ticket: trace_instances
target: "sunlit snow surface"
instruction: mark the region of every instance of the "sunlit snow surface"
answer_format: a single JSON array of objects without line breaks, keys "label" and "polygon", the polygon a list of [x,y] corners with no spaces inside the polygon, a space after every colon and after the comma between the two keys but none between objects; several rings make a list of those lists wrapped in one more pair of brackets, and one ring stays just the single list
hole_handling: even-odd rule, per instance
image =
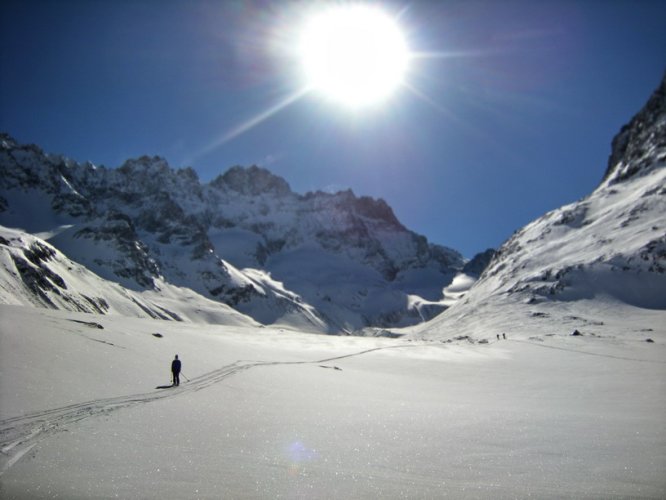
[{"label": "sunlit snow surface", "polygon": [[[604,329],[587,326],[585,336],[571,337],[568,323],[538,330],[536,317],[530,334],[509,332],[508,339],[497,341],[493,328],[471,332],[471,339],[431,342],[308,335],[288,330],[235,326],[219,327],[1,305],[0,310],[0,466],[1,498],[470,498],[663,498],[666,489],[666,336],[662,312],[648,311],[633,323],[608,310]],[[154,389],[169,384],[169,364],[176,352],[183,361],[184,383],[178,388]]]}]

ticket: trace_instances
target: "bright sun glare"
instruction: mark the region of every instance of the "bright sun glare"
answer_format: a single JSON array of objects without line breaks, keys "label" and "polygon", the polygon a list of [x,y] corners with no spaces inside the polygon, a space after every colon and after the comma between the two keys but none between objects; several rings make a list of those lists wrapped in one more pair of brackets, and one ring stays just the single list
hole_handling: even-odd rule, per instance
[{"label": "bright sun glare", "polygon": [[328,8],[313,15],[304,28],[299,47],[305,76],[308,86],[335,101],[352,108],[357,108],[378,103],[384,100],[402,83],[407,68],[408,50],[403,36],[396,22],[379,9],[360,5],[342,5]]}]

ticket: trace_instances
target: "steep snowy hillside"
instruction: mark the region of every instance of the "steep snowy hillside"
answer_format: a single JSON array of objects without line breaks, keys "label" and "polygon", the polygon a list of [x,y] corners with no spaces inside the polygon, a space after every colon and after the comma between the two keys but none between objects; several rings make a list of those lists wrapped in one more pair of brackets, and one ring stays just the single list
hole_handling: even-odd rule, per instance
[{"label": "steep snowy hillside", "polygon": [[61,156],[46,154],[36,146],[19,144],[4,134],[0,139],[0,224],[39,236],[102,278],[136,291],[158,290],[158,282],[192,290],[198,294],[226,304],[264,324],[307,325],[308,329],[333,332],[352,331],[368,326],[403,326],[418,323],[442,311],[446,306],[441,292],[463,268],[465,261],[456,251],[428,243],[427,239],[404,228],[385,201],[356,196],[350,191],[329,194],[320,192],[301,195],[292,192],[287,182],[264,169],[235,167],[207,184],[201,184],[193,169],[172,170],[164,159],[145,157],[129,160],[116,170],[74,162]]},{"label": "steep snowy hillside", "polygon": [[637,329],[642,316],[660,314],[666,325],[666,167],[666,77],[644,108],[614,139],[608,169],[600,186],[586,198],[548,213],[519,231],[502,246],[486,270],[462,302],[457,303],[430,324],[418,329],[425,336],[446,336],[464,330],[472,334],[483,331],[499,333],[506,329],[539,330],[542,323],[556,331],[604,333],[606,318],[611,311],[636,318]]},{"label": "steep snowy hillside", "polygon": [[36,237],[0,226],[0,303],[5,304],[49,308],[97,314],[107,314],[129,317],[246,326],[258,326],[255,322],[226,305],[205,298],[187,289],[181,289],[160,281],[155,282],[155,289],[142,292],[128,290],[115,283],[108,282],[79,264],[72,261],[52,246]]}]

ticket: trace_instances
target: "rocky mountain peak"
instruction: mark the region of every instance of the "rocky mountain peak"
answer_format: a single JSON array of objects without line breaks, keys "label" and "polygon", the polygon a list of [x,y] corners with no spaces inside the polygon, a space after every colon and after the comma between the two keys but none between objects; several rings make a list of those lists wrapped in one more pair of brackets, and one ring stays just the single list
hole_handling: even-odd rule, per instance
[{"label": "rocky mountain peak", "polygon": [[354,207],[357,214],[366,217],[383,221],[389,226],[401,230],[405,230],[404,226],[399,222],[392,209],[382,198],[376,199],[366,196],[362,196],[354,200]]},{"label": "rocky mountain peak", "polygon": [[18,145],[14,138],[7,133],[3,132],[0,132],[0,147],[3,149],[9,149],[18,147]]},{"label": "rocky mountain peak", "polygon": [[118,169],[112,169],[114,180],[119,184],[114,187],[126,193],[145,195],[155,195],[167,193],[171,196],[178,198],[185,196],[200,196],[201,186],[197,173],[190,167],[182,169],[175,169],[171,167],[165,158],[158,156],[140,156],[142,157],[127,160]]},{"label": "rocky mountain peak", "polygon": [[120,171],[126,174],[132,175],[159,174],[166,173],[171,170],[165,158],[157,156],[149,156],[145,155],[140,157],[126,160],[118,169]]},{"label": "rocky mountain peak", "polygon": [[292,193],[291,189],[288,183],[282,178],[273,174],[268,170],[254,165],[248,168],[240,166],[233,167],[223,174],[219,176],[210,183],[211,186],[224,190],[231,190],[243,195],[255,196],[266,193],[280,196],[284,196]]},{"label": "rocky mountain peak", "polygon": [[611,183],[616,183],[644,173],[655,167],[657,163],[666,159],[666,73],[659,86],[639,113],[635,115],[631,121],[622,128],[612,141],[612,150],[604,177],[604,181]]}]

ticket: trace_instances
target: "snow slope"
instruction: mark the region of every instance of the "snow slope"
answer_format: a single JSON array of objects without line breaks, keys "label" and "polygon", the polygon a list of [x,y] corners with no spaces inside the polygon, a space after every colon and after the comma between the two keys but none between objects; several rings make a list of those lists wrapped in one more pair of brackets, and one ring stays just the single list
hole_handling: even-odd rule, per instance
[{"label": "snow slope", "polygon": [[[510,328],[525,333],[546,328],[561,332],[567,329],[600,334],[614,328],[607,323],[618,320],[618,310],[638,327],[644,317],[657,318],[660,325],[666,325],[666,78],[643,109],[615,138],[607,172],[600,186],[584,199],[552,211],[518,231],[500,248],[487,268],[465,297],[431,322],[417,327],[418,336],[430,338],[449,337],[464,328],[471,335],[475,330],[501,332]],[[627,325],[629,333],[637,328]]]},{"label": "snow slope", "polygon": [[[158,290],[134,291],[126,289],[117,284],[103,279],[79,264],[72,261],[51,245],[34,236],[0,226],[0,303],[36,307],[44,307],[102,315],[109,314],[127,317],[150,318],[172,321],[257,326],[257,323],[228,306],[205,298],[188,289],[179,288],[159,280],[156,284]],[[96,318],[92,317],[87,321],[95,323]]]},{"label": "snow slope", "polygon": [[[519,338],[485,344],[463,341],[424,343],[372,338],[317,336],[265,328],[195,326],[191,324],[108,316],[95,318],[103,328],[89,326],[90,314],[2,305],[0,309],[0,461],[0,492],[3,498],[512,498],[662,498],[666,490],[666,422],[666,334],[654,331],[655,343],[631,338],[547,337],[547,343]],[[169,384],[169,362],[178,352],[187,380],[178,388],[154,389]]]}]

